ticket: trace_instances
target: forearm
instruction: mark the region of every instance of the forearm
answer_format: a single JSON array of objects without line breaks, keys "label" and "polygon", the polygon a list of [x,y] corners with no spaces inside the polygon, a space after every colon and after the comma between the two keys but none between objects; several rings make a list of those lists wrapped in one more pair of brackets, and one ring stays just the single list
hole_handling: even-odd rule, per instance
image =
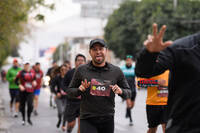
[{"label": "forearm", "polygon": [[77,97],[81,95],[81,91],[77,88],[70,88],[66,90],[68,96],[71,98]]},{"label": "forearm", "polygon": [[15,80],[15,84],[19,85],[19,79],[18,76]]},{"label": "forearm", "polygon": [[122,89],[122,94],[120,94],[118,95],[124,99],[130,99],[131,97],[131,90],[129,89]]},{"label": "forearm", "polygon": [[136,71],[136,76],[138,77],[149,78],[162,73],[165,70],[160,67],[159,66],[159,65],[157,61],[159,60],[157,60],[159,53],[151,53],[149,52],[145,49],[143,49],[140,54],[137,60],[136,64],[135,73]]}]

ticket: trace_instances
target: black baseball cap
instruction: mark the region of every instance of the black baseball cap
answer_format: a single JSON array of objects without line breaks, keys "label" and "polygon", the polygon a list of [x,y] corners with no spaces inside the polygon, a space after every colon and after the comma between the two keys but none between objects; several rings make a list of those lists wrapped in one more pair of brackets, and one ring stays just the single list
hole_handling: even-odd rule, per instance
[{"label": "black baseball cap", "polygon": [[90,43],[89,48],[91,49],[95,44],[99,44],[102,45],[102,46],[107,48],[107,46],[106,42],[102,39],[93,39],[95,40],[91,40]]}]

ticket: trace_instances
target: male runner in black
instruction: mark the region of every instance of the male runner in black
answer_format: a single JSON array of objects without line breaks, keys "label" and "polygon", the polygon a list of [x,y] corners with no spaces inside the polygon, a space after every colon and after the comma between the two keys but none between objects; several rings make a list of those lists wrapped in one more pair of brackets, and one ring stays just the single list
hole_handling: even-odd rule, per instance
[{"label": "male runner in black", "polygon": [[80,117],[80,133],[114,133],[114,121],[115,93],[126,99],[131,97],[131,94],[129,86],[121,69],[109,63],[105,60],[108,50],[105,41],[101,39],[95,39],[90,42],[89,51],[91,58],[92,56],[92,61],[85,65],[83,65],[78,68],[77,69],[69,86],[68,95],[74,97],[81,96]]}]

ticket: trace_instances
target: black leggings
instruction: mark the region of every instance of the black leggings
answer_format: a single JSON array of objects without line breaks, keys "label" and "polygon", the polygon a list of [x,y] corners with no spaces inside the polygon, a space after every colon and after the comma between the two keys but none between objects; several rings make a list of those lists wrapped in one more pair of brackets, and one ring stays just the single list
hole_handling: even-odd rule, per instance
[{"label": "black leggings", "polygon": [[131,108],[128,108],[127,106],[126,111],[126,117],[129,117],[130,121],[131,123],[132,121],[132,119]]},{"label": "black leggings", "polygon": [[29,93],[25,91],[24,92],[20,92],[20,110],[22,114],[22,118],[25,122],[25,114],[26,114],[25,112],[26,102],[28,107],[27,113],[29,113],[27,115],[29,120],[30,119],[32,111],[33,111],[33,103],[34,93]]},{"label": "black leggings", "polygon": [[86,119],[81,119],[80,122],[80,133],[114,133],[114,118],[113,116],[109,116],[107,117],[98,117]]}]

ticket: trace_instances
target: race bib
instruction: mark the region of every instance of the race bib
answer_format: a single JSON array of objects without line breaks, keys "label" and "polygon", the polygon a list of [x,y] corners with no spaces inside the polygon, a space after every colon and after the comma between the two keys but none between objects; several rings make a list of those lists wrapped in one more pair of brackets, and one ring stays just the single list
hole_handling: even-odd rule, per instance
[{"label": "race bib", "polygon": [[163,86],[159,86],[158,89],[157,96],[160,97],[168,97],[168,88]]},{"label": "race bib", "polygon": [[111,88],[109,86],[111,85],[111,81],[106,80],[92,79],[91,82],[90,94],[96,96],[110,96],[110,94]]},{"label": "race bib", "polygon": [[29,88],[28,89],[32,88],[32,84],[27,82],[26,84],[25,82],[25,88]]},{"label": "race bib", "polygon": [[40,78],[40,74],[36,74],[36,78],[39,79]]}]

